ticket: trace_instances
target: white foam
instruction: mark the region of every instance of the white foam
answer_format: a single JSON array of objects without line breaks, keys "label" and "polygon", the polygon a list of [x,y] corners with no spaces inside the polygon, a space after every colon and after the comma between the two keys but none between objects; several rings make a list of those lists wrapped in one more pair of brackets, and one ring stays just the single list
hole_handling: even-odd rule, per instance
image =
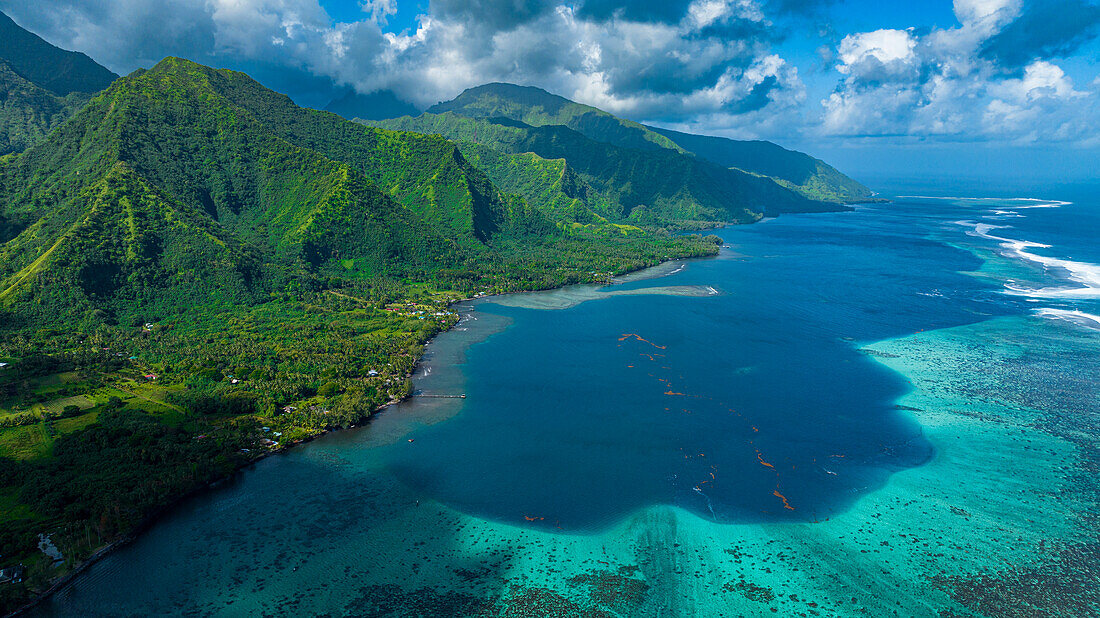
[{"label": "white foam", "polygon": [[1094,330],[1100,330],[1100,316],[1077,310],[1071,310],[1052,308],[1040,308],[1033,311],[1038,316],[1050,319],[1058,319],[1068,321],[1081,326]]},{"label": "white foam", "polygon": [[1048,208],[1055,208],[1072,204],[1072,202],[1037,198],[1014,198],[980,197],[938,196],[904,195],[899,195],[898,198],[909,199],[945,200],[954,201],[993,202],[1024,202],[1029,204],[1014,207],[1015,209]]},{"label": "white foam", "polygon": [[1006,293],[1033,298],[1051,298],[1084,299],[1100,298],[1100,265],[1039,255],[1028,250],[1039,248],[1050,248],[1050,245],[1026,241],[1009,239],[989,234],[990,230],[1008,228],[1008,226],[961,221],[957,224],[974,227],[972,231],[966,232],[970,235],[998,242],[1005,255],[1040,265],[1047,270],[1059,270],[1065,273],[1067,279],[1079,285],[1079,287],[1047,287],[1036,289],[1022,287],[1009,280],[1005,285]]}]

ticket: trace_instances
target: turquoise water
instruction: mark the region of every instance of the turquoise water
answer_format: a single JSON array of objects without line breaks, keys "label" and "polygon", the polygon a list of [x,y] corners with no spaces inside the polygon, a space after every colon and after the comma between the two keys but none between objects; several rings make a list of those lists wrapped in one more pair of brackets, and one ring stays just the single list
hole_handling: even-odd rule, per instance
[{"label": "turquoise water", "polygon": [[[582,286],[552,292],[485,299],[466,306],[464,322],[432,343],[415,383],[423,394],[467,394],[465,399],[417,399],[385,411],[366,427],[335,434],[259,463],[230,483],[184,504],[132,544],[102,561],[40,608],[40,614],[357,615],[746,615],[784,613],[937,615],[941,610],[997,615],[995,602],[975,591],[977,577],[1002,600],[1027,597],[1023,581],[1066,580],[1048,565],[1088,559],[1095,528],[1080,517],[1095,506],[1095,489],[1086,472],[1095,464],[1096,411],[1100,405],[1100,266],[1100,192],[1081,187],[1049,189],[1039,200],[900,197],[892,204],[864,206],[851,213],[795,216],[718,231],[727,244],[718,258],[671,263],[605,288]],[[1050,608],[1091,607],[1077,588],[1049,598]],[[1026,564],[1036,572],[1009,577]]]}]

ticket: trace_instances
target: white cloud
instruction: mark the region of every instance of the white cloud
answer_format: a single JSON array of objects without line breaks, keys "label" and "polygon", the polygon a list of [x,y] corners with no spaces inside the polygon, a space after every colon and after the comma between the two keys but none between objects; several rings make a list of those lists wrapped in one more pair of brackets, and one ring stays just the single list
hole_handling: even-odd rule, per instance
[{"label": "white cloud", "polygon": [[917,43],[909,30],[883,29],[870,32],[846,36],[840,43],[838,53],[841,64],[838,68],[843,73],[849,73],[854,65],[873,59],[881,63],[908,62],[915,57],[913,51]]},{"label": "white cloud", "polygon": [[991,93],[1002,96],[1020,103],[1028,103],[1044,97],[1065,99],[1085,96],[1085,93],[1075,91],[1072,82],[1059,66],[1045,61],[1036,61],[1026,67],[1022,78],[1016,79],[1008,79],[995,85],[990,88]]},{"label": "white cloud", "polygon": [[[766,107],[776,113],[794,114],[792,103],[805,96],[797,71],[773,53],[770,26],[758,0],[679,0],[678,17],[656,21],[616,12],[609,17],[582,17],[567,0],[463,0],[431,2],[412,30],[395,32],[386,25],[398,8],[397,0],[358,0],[364,18],[353,23],[336,23],[315,0],[117,0],[127,8],[98,11],[100,0],[41,0],[34,9],[15,4],[15,11],[39,19],[38,26],[57,42],[85,50],[121,73],[153,64],[165,55],[180,55],[219,66],[254,63],[282,65],[348,84],[363,92],[386,88],[417,104],[428,105],[457,95],[462,89],[490,81],[507,81],[534,85],[636,118],[673,120],[688,114],[721,117],[731,125],[737,118]],[[160,22],[170,14],[186,14],[192,37],[171,37]],[[91,37],[65,39],[66,30],[91,32]],[[148,41],[148,51],[134,54],[135,41]],[[137,16],[131,21],[120,21],[119,12]],[[6,10],[17,0],[0,0]]]},{"label": "white cloud", "polygon": [[821,134],[836,136],[949,136],[955,139],[1003,140],[1023,143],[1044,140],[1083,141],[1098,131],[1097,94],[1077,91],[1072,81],[1060,66],[1048,60],[1035,60],[1018,72],[1001,66],[981,54],[983,44],[1019,17],[1022,9],[1020,0],[956,0],[954,8],[961,25],[955,28],[936,29],[919,36],[911,30],[883,30],[847,35],[837,47],[837,71],[842,77],[839,88],[822,101]]},{"label": "white cloud", "polygon": [[1018,16],[1022,7],[1022,0],[955,0],[953,6],[955,15],[962,25],[992,30],[998,29]]},{"label": "white cloud", "polygon": [[362,10],[369,15],[372,21],[382,24],[386,24],[389,16],[395,15],[398,11],[397,0],[362,0],[360,3]]},{"label": "white cloud", "polygon": [[952,139],[1079,140],[1098,134],[1100,79],[1079,87],[1054,60],[1029,58],[1005,68],[981,51],[1010,25],[1018,29],[1027,14],[1022,0],[955,0],[956,28],[882,29],[848,34],[819,52],[823,62],[836,68],[836,88],[809,98],[797,67],[776,52],[775,2],[756,0],[679,0],[670,13],[665,5],[652,15],[617,8],[598,18],[565,0],[433,0],[407,31],[386,25],[397,12],[398,0],[357,0],[363,15],[352,23],[336,23],[315,0],[43,0],[0,0],[0,6],[22,23],[64,47],[83,50],[119,73],[153,64],[166,55],[179,55],[217,66],[258,67],[286,72],[285,88],[316,75],[367,92],[386,88],[422,106],[450,98],[465,88],[494,80],[535,85],[628,117],[686,129],[746,137],[793,136],[804,130],[823,136],[946,136]]},{"label": "white cloud", "polygon": [[733,17],[758,22],[764,21],[764,15],[762,9],[752,0],[694,0],[688,7],[687,13],[681,23],[690,30],[699,30]]}]

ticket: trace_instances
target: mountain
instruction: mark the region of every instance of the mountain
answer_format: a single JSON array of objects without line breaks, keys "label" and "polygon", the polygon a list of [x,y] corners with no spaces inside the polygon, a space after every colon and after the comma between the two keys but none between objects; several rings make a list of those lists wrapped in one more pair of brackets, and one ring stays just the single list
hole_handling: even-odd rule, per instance
[{"label": "mountain", "polygon": [[[135,312],[163,314],[182,306],[248,304],[300,277],[431,279],[459,266],[475,277],[485,263],[499,275],[508,273],[507,260],[541,251],[576,250],[587,241],[553,240],[559,233],[545,211],[501,190],[451,142],[439,136],[384,130],[349,122],[332,113],[299,108],[287,97],[266,89],[243,73],[211,69],[183,59],[167,58],[152,68],[120,79],[52,133],[20,155],[0,163],[0,307],[34,313],[34,319],[84,319],[98,311],[121,320]],[[660,242],[645,249],[647,255],[669,248]],[[562,270],[545,255],[542,269]],[[539,270],[526,268],[521,277],[538,276]]]},{"label": "mountain", "polygon": [[77,91],[61,97],[30,82],[13,70],[7,61],[0,60],[0,155],[22,151],[32,144],[40,140],[87,102],[91,96]]},{"label": "mountain", "polygon": [[744,141],[718,137],[696,135],[653,127],[646,127],[652,131],[667,137],[682,149],[710,162],[726,167],[770,177],[786,187],[793,189],[812,199],[839,202],[857,202],[870,199],[874,196],[869,189],[820,160],[803,153],[786,149],[768,141]]},{"label": "mountain", "polygon": [[648,150],[662,149],[681,150],[668,138],[648,130],[642,124],[618,118],[606,112],[590,106],[580,104],[538,88],[504,83],[491,83],[466,90],[452,101],[439,103],[429,108],[427,113],[438,114],[452,112],[457,115],[476,118],[509,118],[531,126],[560,125],[566,126],[594,140],[628,148]]},{"label": "mountain", "polygon": [[[438,265],[461,244],[472,245],[499,229],[505,208],[501,195],[443,139],[385,132],[350,124],[333,115],[295,107],[287,98],[268,91],[243,74],[209,69],[181,59],[166,59],[151,70],[124,77],[42,141],[1,168],[3,216],[15,236],[0,249],[0,303],[63,306],[74,312],[96,308],[123,313],[133,306],[167,306],[180,299],[247,302],[264,293],[256,279],[275,277],[296,263],[319,269],[339,260],[342,269],[367,275],[405,273]],[[339,124],[349,128],[327,144],[312,144],[350,153],[356,164],[333,159],[291,140],[296,130],[324,132]],[[380,189],[381,181],[400,199],[415,195],[422,218]],[[267,104],[279,108],[268,117],[258,113]]]},{"label": "mountain", "polygon": [[[763,216],[789,212],[806,212],[839,209],[835,204],[814,202],[761,176],[722,167],[670,148],[658,147],[632,148],[595,140],[565,125],[551,124],[532,126],[520,120],[506,117],[473,117],[452,111],[446,111],[371,123],[390,129],[438,134],[458,142],[464,152],[472,152],[471,144],[477,144],[514,156],[535,155],[544,160],[563,160],[567,173],[581,182],[576,188],[596,201],[575,194],[566,196],[582,199],[594,213],[613,221],[627,220],[646,225],[693,225],[699,222],[752,222]],[[517,192],[534,201],[537,197],[505,176],[498,161],[483,168],[490,178],[506,190]],[[513,105],[513,114],[531,119],[546,115],[541,110],[521,115]],[[477,158],[485,163],[488,159],[482,155]]]},{"label": "mountain", "polygon": [[593,140],[627,148],[646,150],[666,149],[681,153],[689,153],[716,165],[770,178],[812,200],[821,200],[844,203],[871,198],[871,191],[824,163],[805,154],[785,149],[769,142],[732,140],[724,138],[695,135],[651,127],[619,118],[593,107],[576,103],[538,88],[494,83],[466,90],[453,100],[435,105],[427,112],[438,114],[448,112],[472,118],[508,118],[533,126],[560,125],[568,127]]},{"label": "mountain", "polygon": [[342,95],[334,99],[323,109],[337,114],[349,120],[359,119],[370,120],[381,120],[408,115],[415,115],[419,113],[416,107],[396,97],[394,93],[387,90],[364,94],[360,94],[350,88]]},{"label": "mountain", "polygon": [[73,92],[95,93],[105,88],[118,76],[82,53],[62,50],[21,27],[5,14],[0,13],[0,59],[5,59],[14,71],[28,81],[58,96],[63,97]]},{"label": "mountain", "polygon": [[91,98],[91,94],[107,87],[117,76],[82,54],[61,50],[15,24],[7,15],[0,13],[0,155],[22,151],[43,138],[82,107]]}]

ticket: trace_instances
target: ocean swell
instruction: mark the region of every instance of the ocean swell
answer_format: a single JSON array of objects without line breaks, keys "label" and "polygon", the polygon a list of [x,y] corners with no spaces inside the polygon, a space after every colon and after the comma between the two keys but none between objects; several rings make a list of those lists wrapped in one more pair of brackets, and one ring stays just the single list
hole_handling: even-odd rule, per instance
[{"label": "ocean swell", "polygon": [[1039,265],[1049,272],[1062,273],[1067,281],[1078,285],[1074,287],[1060,286],[1049,286],[1038,288],[1028,288],[1016,285],[1011,282],[1005,284],[1006,293],[1031,298],[1064,299],[1100,299],[1100,265],[1046,256],[1035,253],[1029,250],[1051,248],[1051,245],[1002,237],[988,233],[995,229],[1006,229],[1011,226],[996,225],[959,220],[958,224],[974,228],[967,234],[999,243],[1003,255]]}]

